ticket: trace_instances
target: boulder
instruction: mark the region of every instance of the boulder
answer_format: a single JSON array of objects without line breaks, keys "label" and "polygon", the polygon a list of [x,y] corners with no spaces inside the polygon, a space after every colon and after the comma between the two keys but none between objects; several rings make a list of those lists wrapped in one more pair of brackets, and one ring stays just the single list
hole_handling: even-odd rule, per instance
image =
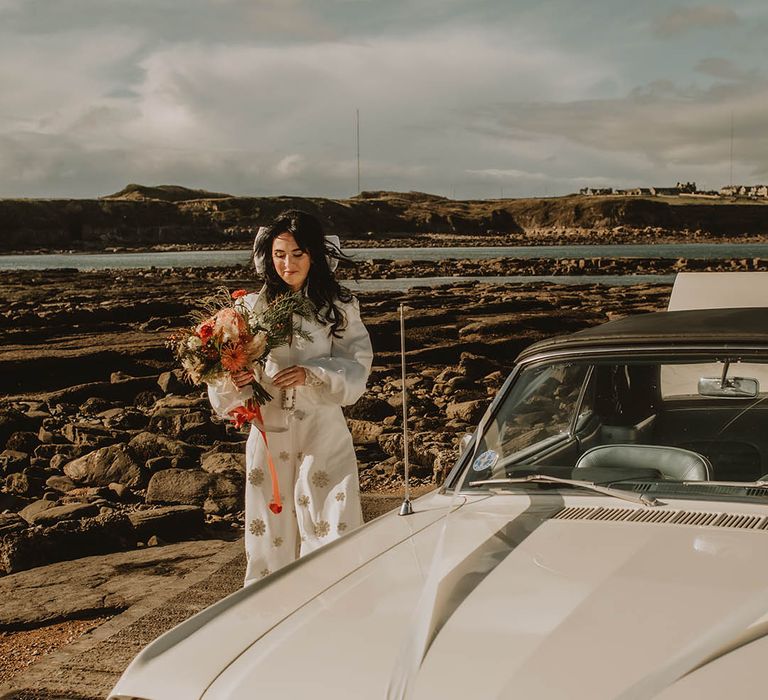
[{"label": "boulder", "polygon": [[10,534],[16,533],[27,528],[29,523],[20,515],[13,513],[8,513],[6,514],[0,514],[0,538]]},{"label": "boulder", "polygon": [[77,487],[74,481],[68,477],[63,475],[53,475],[45,481],[47,487],[61,493],[65,493]]},{"label": "boulder", "polygon": [[41,489],[43,481],[28,474],[26,471],[9,474],[5,480],[5,488],[10,493],[22,496],[31,495]]},{"label": "boulder", "polygon": [[201,468],[205,471],[211,474],[224,474],[233,477],[244,478],[245,470],[245,454],[220,452],[221,453],[214,453],[206,454],[201,457]]},{"label": "boulder", "polygon": [[365,445],[378,444],[378,438],[383,434],[385,427],[381,422],[377,422],[366,420],[347,419],[347,423],[355,445]]},{"label": "boulder", "polygon": [[209,473],[199,469],[164,469],[153,474],[148,484],[145,499],[147,503],[170,504],[189,504],[202,506],[207,498],[211,477]]},{"label": "boulder", "polygon": [[498,366],[486,357],[467,352],[462,352],[460,357],[459,368],[459,372],[468,378],[475,381],[484,377],[492,371],[496,370]]},{"label": "boulder", "polygon": [[31,523],[37,514],[50,509],[56,506],[56,501],[47,499],[39,499],[26,506],[19,512],[19,516],[27,523]]},{"label": "boulder", "polygon": [[140,392],[135,397],[133,404],[136,408],[151,408],[159,398],[162,397],[162,392],[158,389],[153,389]]},{"label": "boulder", "polygon": [[122,514],[112,513],[79,520],[63,520],[49,527],[32,527],[10,533],[0,539],[0,573],[8,574],[59,561],[123,550],[134,547],[136,543],[135,531],[128,517]]},{"label": "boulder", "polygon": [[21,471],[30,465],[30,457],[28,453],[7,449],[0,452],[0,469],[3,473],[8,474]]},{"label": "boulder", "polygon": [[476,423],[481,418],[485,411],[487,406],[487,401],[474,400],[472,401],[457,402],[449,403],[446,407],[446,415],[451,420],[460,420],[470,424]]},{"label": "boulder", "polygon": [[[191,411],[184,409],[164,409],[160,411],[154,411],[149,423],[148,429],[152,432],[164,434],[176,438],[184,439],[195,433],[207,433],[215,426],[210,420],[208,414],[201,411]],[[222,431],[216,430],[217,434]]]},{"label": "boulder", "polygon": [[184,394],[189,388],[189,384],[183,381],[182,377],[183,373],[178,370],[162,372],[156,382],[164,394]]},{"label": "boulder", "polygon": [[101,397],[90,397],[80,404],[79,409],[80,412],[87,415],[95,415],[114,407],[113,403]]},{"label": "boulder", "polygon": [[100,412],[97,417],[103,420],[105,427],[110,429],[125,430],[142,430],[146,428],[149,422],[149,418],[141,412],[131,408],[127,409],[123,408],[115,408]]},{"label": "boulder", "polygon": [[344,408],[344,413],[347,418],[365,421],[380,421],[389,416],[396,414],[396,408],[383,399],[367,396],[363,396],[354,404]]},{"label": "boulder", "polygon": [[209,484],[208,496],[203,505],[205,512],[218,515],[235,512],[242,509],[244,500],[244,479],[241,474],[238,478],[232,478],[228,475],[218,473],[211,475],[211,480]]},{"label": "boulder", "polygon": [[232,478],[227,474],[220,473],[212,474],[201,469],[166,469],[153,474],[146,491],[145,503],[201,505],[207,513],[219,514],[227,512],[234,512],[242,509],[244,477]]},{"label": "boulder", "polygon": [[182,540],[200,533],[204,525],[204,512],[201,507],[189,505],[175,505],[135,511],[127,514],[135,530],[137,538],[142,541],[146,541],[153,535],[170,542]]},{"label": "boulder", "polygon": [[88,424],[80,423],[67,423],[62,430],[62,435],[71,443],[78,446],[99,447],[115,442],[114,432],[107,429]]},{"label": "boulder", "polygon": [[29,417],[17,410],[10,408],[0,408],[0,448],[4,447],[6,442],[13,433],[20,431],[26,431],[32,427],[32,422]]},{"label": "boulder", "polygon": [[37,445],[41,442],[38,437],[37,433],[29,431],[17,431],[10,435],[5,445],[5,449],[21,452],[32,453]]},{"label": "boulder", "polygon": [[145,431],[137,434],[127,443],[140,462],[145,462],[151,458],[162,457],[179,457],[191,463],[196,462],[200,454],[200,449],[185,442],[154,433]]},{"label": "boulder", "polygon": [[35,525],[50,526],[65,520],[77,520],[86,517],[94,516],[98,514],[98,507],[92,504],[86,503],[73,503],[48,508],[44,508],[29,517],[28,520],[31,525]]},{"label": "boulder", "polygon": [[37,446],[34,451],[34,457],[44,459],[52,460],[56,455],[60,455],[68,461],[81,456],[87,452],[87,448],[82,447],[66,443],[62,444],[57,443],[53,444],[42,444]]},{"label": "boulder", "polygon": [[64,467],[64,473],[75,482],[86,485],[107,486],[112,482],[117,482],[130,487],[138,487],[143,483],[144,479],[142,470],[135,458],[132,450],[123,442],[98,449],[67,463]]}]

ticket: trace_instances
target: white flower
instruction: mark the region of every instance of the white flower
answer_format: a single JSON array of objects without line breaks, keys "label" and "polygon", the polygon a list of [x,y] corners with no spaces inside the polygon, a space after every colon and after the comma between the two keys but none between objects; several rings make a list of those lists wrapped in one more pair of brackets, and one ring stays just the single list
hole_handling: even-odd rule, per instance
[{"label": "white flower", "polygon": [[190,350],[196,350],[202,347],[202,342],[200,338],[195,335],[191,335],[187,340],[187,345]]},{"label": "white flower", "polygon": [[257,332],[246,346],[246,351],[251,362],[256,362],[263,356],[267,348],[267,334],[264,332]]}]

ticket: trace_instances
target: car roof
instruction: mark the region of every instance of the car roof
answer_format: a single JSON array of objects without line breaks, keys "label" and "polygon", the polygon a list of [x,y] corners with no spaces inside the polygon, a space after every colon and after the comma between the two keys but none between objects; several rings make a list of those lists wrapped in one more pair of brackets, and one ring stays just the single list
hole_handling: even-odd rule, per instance
[{"label": "car roof", "polygon": [[540,354],[575,349],[645,346],[680,346],[701,345],[727,347],[732,346],[768,346],[768,307],[753,307],[751,308],[701,309],[677,311],[667,311],[629,316],[592,327],[564,336],[558,336],[536,342],[521,352],[518,362]]}]

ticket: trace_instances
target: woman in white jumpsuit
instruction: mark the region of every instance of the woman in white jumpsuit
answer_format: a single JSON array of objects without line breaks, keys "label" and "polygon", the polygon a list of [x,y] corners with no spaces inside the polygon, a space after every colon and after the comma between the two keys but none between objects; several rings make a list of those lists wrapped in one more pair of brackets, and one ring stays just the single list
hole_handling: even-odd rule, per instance
[{"label": "woman in white jumpsuit", "polygon": [[[303,290],[319,310],[317,319],[309,320],[294,315],[294,324],[311,335],[311,340],[294,337],[290,344],[273,349],[259,378],[273,398],[261,407],[268,445],[284,500],[282,512],[276,513],[269,508],[272,491],[267,449],[262,433],[252,424],[246,446],[245,541],[247,564],[245,583],[258,580],[362,524],[356,455],[341,407],[355,402],[364,392],[372,361],[370,338],[361,320],[356,299],[336,282],[328,262],[339,258],[338,248],[326,242],[319,221],[306,213],[293,211],[280,215],[271,226],[261,230],[253,248],[257,271],[263,264],[264,288],[258,293],[241,297],[244,304],[257,307],[291,290]],[[243,402],[243,393],[229,380],[222,380],[208,386],[212,408],[223,417]],[[243,388],[253,379],[251,371],[233,375],[234,383]]]}]

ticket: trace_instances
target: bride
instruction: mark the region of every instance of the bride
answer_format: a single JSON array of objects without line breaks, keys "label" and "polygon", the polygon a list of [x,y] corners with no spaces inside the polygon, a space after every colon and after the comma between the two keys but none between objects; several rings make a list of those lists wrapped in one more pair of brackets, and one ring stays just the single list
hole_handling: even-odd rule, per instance
[{"label": "bride", "polygon": [[[333,271],[342,255],[337,245],[326,240],[319,220],[304,212],[290,210],[278,216],[270,226],[260,229],[254,244],[254,263],[265,284],[260,292],[242,297],[242,302],[255,309],[290,291],[303,293],[315,304],[315,318],[309,321],[294,314],[294,324],[311,337],[294,337],[291,343],[272,349],[259,380],[274,398],[261,407],[265,428],[280,426],[280,432],[262,432],[253,424],[246,445],[245,545],[247,561],[245,584],[267,575],[303,555],[327,543],[362,523],[356,455],[341,407],[352,404],[363,394],[372,363],[372,349],[368,333],[361,320],[356,298],[336,280]],[[208,385],[208,393],[213,408],[222,418],[243,401],[241,391],[254,379],[253,371],[248,370]],[[272,460],[287,502],[280,513],[268,507],[273,493],[268,460]]]}]

